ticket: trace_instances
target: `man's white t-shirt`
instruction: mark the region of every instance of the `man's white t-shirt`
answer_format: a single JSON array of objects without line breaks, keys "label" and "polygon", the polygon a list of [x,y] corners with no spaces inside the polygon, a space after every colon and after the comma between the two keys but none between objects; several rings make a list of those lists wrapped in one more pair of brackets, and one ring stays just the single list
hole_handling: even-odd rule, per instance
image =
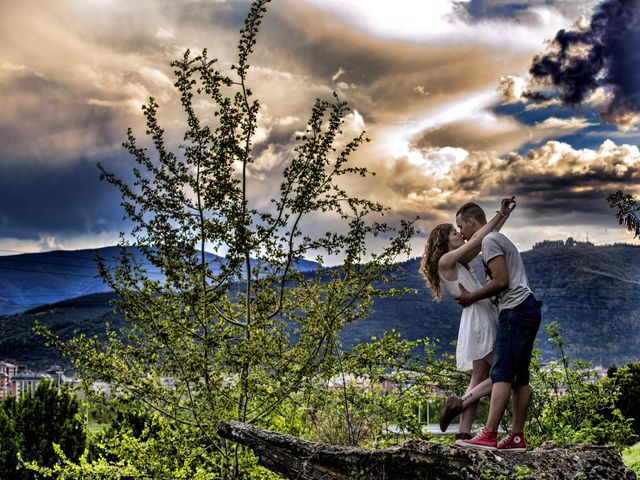
[{"label": "man's white t-shirt", "polygon": [[488,264],[490,260],[500,255],[504,256],[507,268],[509,279],[509,287],[498,295],[499,303],[498,307],[500,311],[515,307],[524,301],[532,292],[530,288],[524,264],[521,257],[520,253],[513,243],[503,234],[494,231],[486,235],[482,242],[482,253],[484,262]]}]

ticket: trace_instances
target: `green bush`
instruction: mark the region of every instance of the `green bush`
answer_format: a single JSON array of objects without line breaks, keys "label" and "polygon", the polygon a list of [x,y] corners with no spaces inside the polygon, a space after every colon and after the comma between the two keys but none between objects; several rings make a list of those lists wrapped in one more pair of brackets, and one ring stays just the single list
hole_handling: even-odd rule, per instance
[{"label": "green bush", "polygon": [[0,405],[0,477],[4,480],[21,480],[35,478],[35,473],[22,466],[26,464],[30,464],[48,467],[55,463],[58,451],[63,452],[65,456],[74,461],[79,459],[85,448],[86,435],[79,401],[66,389],[58,390],[55,384],[49,381],[41,381],[35,390],[25,392],[20,398],[10,397],[4,399]]},{"label": "green bush", "polygon": [[550,439],[560,445],[578,443],[612,445],[620,452],[634,437],[631,419],[627,418],[616,405],[622,391],[621,383],[605,378],[599,378],[598,372],[593,369],[589,363],[576,360],[570,361],[565,353],[566,343],[562,340],[557,322],[545,326],[550,340],[558,350],[560,356],[558,362],[541,363],[538,351],[532,361],[532,398],[529,410],[527,429],[527,437],[532,448]]}]

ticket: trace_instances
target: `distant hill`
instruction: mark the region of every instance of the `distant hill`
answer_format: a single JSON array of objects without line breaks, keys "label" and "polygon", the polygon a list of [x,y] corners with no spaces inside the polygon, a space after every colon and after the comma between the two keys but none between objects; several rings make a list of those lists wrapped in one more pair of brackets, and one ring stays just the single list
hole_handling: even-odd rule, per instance
[{"label": "distant hill", "polygon": [[[115,266],[120,251],[119,247],[103,247],[105,248],[68,251],[61,250],[39,253],[4,256],[0,256],[0,313],[5,315],[22,312],[43,304],[51,304],[56,302],[91,294],[110,291],[97,275],[97,257],[103,258],[107,267]],[[136,248],[128,248],[137,258],[141,258],[141,252]],[[152,277],[161,278],[159,273],[150,268],[149,272]]]},{"label": "distant hill", "polygon": [[[103,258],[108,268],[116,266],[121,247],[111,247],[70,251],[55,251],[40,253],[5,256],[0,256],[0,315],[8,315],[25,311],[35,307],[96,293],[109,292],[108,288],[97,275],[97,257]],[[312,270],[318,267],[315,262],[303,260],[298,264],[301,271]],[[207,261],[214,266],[225,259],[208,252]],[[151,278],[159,279],[163,276],[157,269],[150,267],[147,272]],[[143,258],[141,251],[133,246],[127,249],[138,259]]]},{"label": "distant hill", "polygon": [[[523,254],[533,290],[543,302],[543,323],[557,321],[563,329],[563,337],[570,345],[569,353],[573,357],[591,360],[597,365],[623,364],[640,358],[640,247],[627,245],[595,246],[587,243],[565,242],[544,242]],[[45,368],[54,363],[64,363],[55,351],[45,348],[41,339],[30,331],[36,321],[49,326],[65,338],[78,331],[91,335],[104,333],[104,324],[121,325],[123,320],[114,316],[109,303],[114,298],[112,293],[97,293],[40,307],[20,314],[0,317],[0,358],[27,364],[33,368]],[[411,288],[417,293],[401,298],[376,300],[372,317],[355,325],[346,326],[342,336],[346,345],[352,345],[394,328],[408,339],[427,337],[439,339],[442,351],[453,352],[450,342],[456,339],[461,308],[447,295],[440,303],[434,303],[418,272],[419,259],[413,259],[400,264],[404,271],[394,286]],[[538,345],[546,359],[557,357],[541,329]],[[477,273],[483,271],[477,259],[472,265]],[[41,282],[41,295],[49,294],[45,282]]]}]

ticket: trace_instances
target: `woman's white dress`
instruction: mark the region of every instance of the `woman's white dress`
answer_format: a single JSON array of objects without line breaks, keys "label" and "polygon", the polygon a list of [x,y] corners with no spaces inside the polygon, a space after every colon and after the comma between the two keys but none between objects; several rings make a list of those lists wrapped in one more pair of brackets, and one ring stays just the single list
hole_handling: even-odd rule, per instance
[{"label": "woman's white dress", "polygon": [[[459,330],[456,351],[456,359],[457,369],[463,371],[471,370],[473,360],[481,359],[493,350],[496,336],[498,309],[489,299],[482,299],[463,309]],[[456,262],[457,272],[457,279],[453,281],[447,280],[440,274],[441,285],[455,298],[460,292],[458,284],[462,284],[468,291],[479,290],[482,286],[476,276],[461,264]]]}]

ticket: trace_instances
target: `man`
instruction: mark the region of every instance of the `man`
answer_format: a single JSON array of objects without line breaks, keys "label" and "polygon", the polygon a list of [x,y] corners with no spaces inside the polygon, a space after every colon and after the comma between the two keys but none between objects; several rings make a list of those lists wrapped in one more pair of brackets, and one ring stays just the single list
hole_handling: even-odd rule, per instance
[{"label": "man", "polygon": [[[484,287],[471,293],[460,284],[461,295],[456,299],[463,308],[481,299],[497,296],[499,312],[497,333],[490,376],[493,383],[487,424],[478,435],[472,439],[455,441],[459,446],[493,450],[497,449],[516,452],[526,451],[524,424],[530,396],[529,369],[533,345],[541,320],[540,303],[535,298],[530,288],[521,255],[513,243],[504,235],[495,231],[488,234],[482,241],[483,262],[489,278]],[[486,223],[485,212],[476,203],[467,203],[456,212],[456,223],[465,239],[469,238]],[[511,397],[513,398],[513,419],[512,428],[504,439],[497,443],[497,432],[500,421]]]}]

